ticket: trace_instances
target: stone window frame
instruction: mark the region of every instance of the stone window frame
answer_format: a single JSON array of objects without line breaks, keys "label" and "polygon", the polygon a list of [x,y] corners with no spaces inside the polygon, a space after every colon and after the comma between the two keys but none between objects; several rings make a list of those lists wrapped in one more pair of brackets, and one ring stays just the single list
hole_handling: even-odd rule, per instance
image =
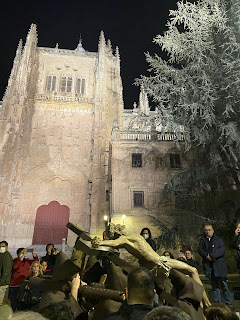
[{"label": "stone window frame", "polygon": [[77,77],[76,79],[76,83],[75,90],[77,95],[84,95],[86,91],[86,79],[82,77]]},{"label": "stone window frame", "polygon": [[[133,191],[133,208],[142,208],[146,207],[144,205],[144,191]],[[138,200],[140,199],[141,201]],[[137,203],[138,202],[140,203]]]},{"label": "stone window frame", "polygon": [[133,153],[131,154],[132,156],[132,168],[142,168],[143,161],[142,157],[143,159],[143,154],[141,153]]},{"label": "stone window frame", "polygon": [[[66,73],[62,74],[60,78],[59,91],[62,94],[70,94],[72,93],[73,85],[73,76],[70,74],[64,74]],[[64,86],[63,84],[63,78],[66,78]],[[69,87],[69,81],[71,84]],[[61,89],[65,88],[64,89],[64,90]],[[68,88],[70,87],[70,89]]]},{"label": "stone window frame", "polygon": [[[147,198],[148,192],[148,188],[143,186],[129,186],[129,197],[131,208],[131,210],[147,209],[147,204],[148,200]],[[134,195],[135,191],[137,193],[142,193],[143,195],[143,206],[134,206]]]},{"label": "stone window frame", "polygon": [[[48,92],[52,92],[56,90],[57,76],[53,74],[48,74],[46,78],[45,91]],[[49,82],[50,77],[51,79]],[[55,81],[52,80],[56,79],[55,80]]]}]

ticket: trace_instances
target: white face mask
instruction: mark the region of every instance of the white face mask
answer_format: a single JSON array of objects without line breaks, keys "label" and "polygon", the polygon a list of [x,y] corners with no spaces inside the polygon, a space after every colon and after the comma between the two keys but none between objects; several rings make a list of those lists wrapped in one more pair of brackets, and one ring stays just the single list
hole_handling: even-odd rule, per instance
[{"label": "white face mask", "polygon": [[5,253],[6,252],[6,248],[4,247],[0,247],[0,253]]},{"label": "white face mask", "polygon": [[149,235],[147,234],[143,234],[143,236],[145,240],[149,238]]}]

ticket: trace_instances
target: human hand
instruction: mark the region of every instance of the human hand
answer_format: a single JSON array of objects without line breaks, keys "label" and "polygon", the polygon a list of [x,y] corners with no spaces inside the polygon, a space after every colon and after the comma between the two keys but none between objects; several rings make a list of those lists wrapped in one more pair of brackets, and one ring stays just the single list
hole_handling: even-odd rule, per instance
[{"label": "human hand", "polygon": [[20,251],[19,257],[21,261],[23,260],[26,254],[27,250],[25,247],[21,252]]},{"label": "human hand", "polygon": [[209,255],[208,253],[208,256],[206,258],[207,260],[212,261],[212,260]]},{"label": "human hand", "polygon": [[54,255],[57,255],[58,251],[55,247],[52,251],[53,256]]},{"label": "human hand", "polygon": [[81,281],[81,279],[79,273],[77,273],[75,277],[73,279],[70,284],[71,286],[71,293],[73,297],[77,300],[78,296],[78,290],[80,286],[87,285],[85,282]]},{"label": "human hand", "polygon": [[185,257],[184,253],[180,252],[179,254],[179,258],[183,258],[181,259],[186,260],[186,255]]},{"label": "human hand", "polygon": [[37,256],[35,249],[34,247],[32,254],[34,258],[35,257]]}]

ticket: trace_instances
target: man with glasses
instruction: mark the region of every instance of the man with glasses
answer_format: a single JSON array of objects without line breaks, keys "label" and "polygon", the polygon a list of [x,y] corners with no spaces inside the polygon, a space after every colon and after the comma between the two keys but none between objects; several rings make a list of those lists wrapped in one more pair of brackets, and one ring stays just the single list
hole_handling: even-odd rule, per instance
[{"label": "man with glasses", "polygon": [[211,282],[213,290],[213,296],[214,302],[218,302],[221,303],[221,293],[220,289],[222,290],[225,301],[228,306],[232,306],[231,296],[229,290],[227,283],[227,270],[225,258],[224,259],[225,249],[223,239],[215,234],[212,225],[205,225],[204,230],[204,234],[199,243],[198,252],[202,258],[205,276],[209,278]]}]

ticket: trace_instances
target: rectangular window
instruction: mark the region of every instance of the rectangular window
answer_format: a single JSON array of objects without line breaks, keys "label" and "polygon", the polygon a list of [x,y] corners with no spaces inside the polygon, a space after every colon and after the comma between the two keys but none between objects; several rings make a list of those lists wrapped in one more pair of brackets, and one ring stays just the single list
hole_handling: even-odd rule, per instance
[{"label": "rectangular window", "polygon": [[70,76],[66,77],[68,76],[62,76],[61,81],[61,86],[60,90],[61,92],[65,92],[70,93],[72,89],[72,77]]},{"label": "rectangular window", "polygon": [[142,154],[140,153],[133,153],[132,156],[132,167],[142,167]]},{"label": "rectangular window", "polygon": [[72,77],[68,77],[67,80],[67,92],[71,92],[72,84]]},{"label": "rectangular window", "polygon": [[64,92],[66,91],[66,78],[64,75],[61,79],[61,90],[59,91]]},{"label": "rectangular window", "polygon": [[135,208],[139,208],[144,207],[144,192],[142,191],[133,191],[133,207]]},{"label": "rectangular window", "polygon": [[79,78],[77,79],[77,83],[76,92],[79,93],[80,93],[81,81],[81,79]]},{"label": "rectangular window", "polygon": [[178,154],[170,154],[170,164],[171,168],[181,168],[181,164],[180,155]]},{"label": "rectangular window", "polygon": [[82,79],[81,92],[83,94],[85,90],[85,79]]},{"label": "rectangular window", "polygon": [[56,76],[48,76],[47,79],[46,90],[49,91],[53,91],[55,90],[56,82]]},{"label": "rectangular window", "polygon": [[77,80],[76,92],[80,94],[84,94],[85,88],[85,79],[79,78]]}]

